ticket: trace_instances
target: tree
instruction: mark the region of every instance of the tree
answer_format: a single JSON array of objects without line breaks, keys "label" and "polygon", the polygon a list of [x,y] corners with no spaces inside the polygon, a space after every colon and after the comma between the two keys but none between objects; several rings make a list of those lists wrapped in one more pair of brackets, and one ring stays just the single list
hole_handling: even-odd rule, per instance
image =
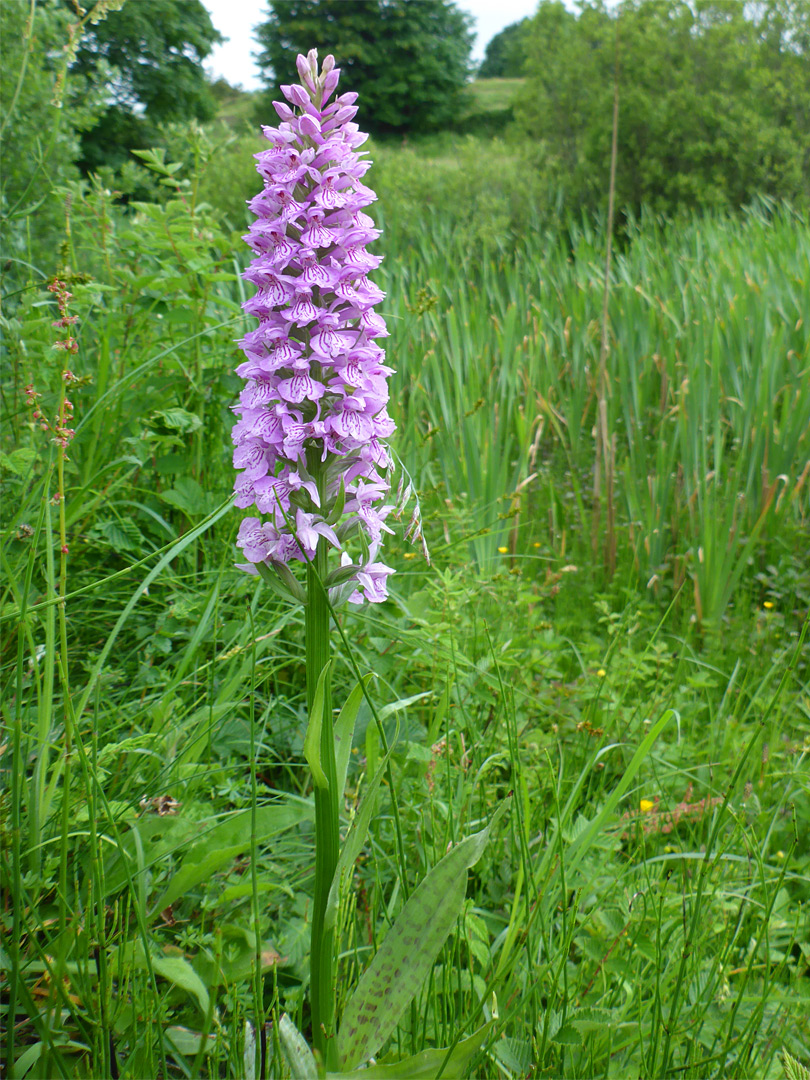
[{"label": "tree", "polygon": [[361,95],[363,126],[377,133],[434,130],[452,124],[460,106],[462,93],[470,73],[470,53],[473,41],[472,20],[449,0],[270,0],[268,17],[255,29],[260,48],[256,58],[270,92],[262,103],[265,117],[274,114],[270,102],[278,96],[278,84],[296,80],[295,56],[317,46],[321,56],[332,52],[343,73],[340,85]]},{"label": "tree", "polygon": [[156,125],[169,120],[211,119],[217,110],[202,65],[214,45],[222,40],[201,0],[134,0],[102,22],[90,26],[81,41],[71,71],[90,78],[104,77],[108,98],[107,107],[94,128],[83,135],[81,167],[89,172],[103,165],[117,167],[129,158],[129,150],[148,148],[156,139]]},{"label": "tree", "polygon": [[44,272],[53,269],[59,242],[64,235],[64,205],[52,192],[79,177],[75,163],[80,155],[80,136],[95,124],[103,107],[98,89],[81,76],[64,81],[65,47],[70,37],[70,14],[57,0],[40,0],[38,4],[0,3],[0,34],[3,44],[3,62],[0,68],[0,227],[3,243],[4,290],[13,291],[9,282],[31,262]]},{"label": "tree", "polygon": [[484,57],[477,73],[477,78],[511,78],[523,76],[524,72],[528,36],[531,26],[531,21],[528,17],[509,25],[493,37],[486,47]]},{"label": "tree", "polygon": [[524,132],[540,142],[549,168],[574,201],[593,206],[602,204],[609,170],[614,73],[618,59],[619,96],[617,204],[637,210],[643,205],[665,211],[694,206],[740,206],[759,193],[796,199],[808,195],[806,170],[810,140],[810,43],[808,6],[791,0],[769,0],[747,7],[733,0],[625,0],[612,12],[600,1],[586,4],[577,16],[558,3],[542,2],[532,23],[528,41],[530,78],[515,113]]}]

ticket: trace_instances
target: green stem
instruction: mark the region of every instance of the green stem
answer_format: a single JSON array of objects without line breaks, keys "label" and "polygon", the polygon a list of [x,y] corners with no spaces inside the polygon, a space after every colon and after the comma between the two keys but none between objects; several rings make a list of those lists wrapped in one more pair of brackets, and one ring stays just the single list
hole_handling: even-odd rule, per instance
[{"label": "green stem", "polygon": [[[334,930],[324,931],[324,919],[327,902],[339,855],[339,801],[337,789],[331,686],[331,676],[327,675],[324,686],[320,749],[321,765],[328,782],[328,788],[314,787],[316,837],[315,888],[311,944],[310,983],[313,1041],[330,1071],[337,1068],[335,1039]],[[306,677],[308,711],[312,710],[318,680],[330,657],[329,636],[330,615],[327,596],[322,583],[326,579],[328,554],[327,542],[320,538],[313,562],[309,564],[307,574],[307,604],[305,610]]]}]

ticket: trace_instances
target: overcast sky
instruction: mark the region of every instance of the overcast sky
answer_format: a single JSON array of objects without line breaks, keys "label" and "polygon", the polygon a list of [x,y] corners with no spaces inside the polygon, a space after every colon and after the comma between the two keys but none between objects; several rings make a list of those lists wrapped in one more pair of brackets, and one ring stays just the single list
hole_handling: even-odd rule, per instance
[{"label": "overcast sky", "polygon": [[[258,73],[250,54],[257,48],[252,36],[252,29],[262,18],[267,6],[255,0],[203,0],[215,26],[228,40],[225,44],[215,47],[205,66],[216,77],[223,77],[232,85],[240,85],[250,91],[259,87]],[[485,47],[492,37],[506,26],[535,12],[538,0],[457,0],[458,7],[474,16],[477,35],[472,57],[477,61],[482,59]]]}]

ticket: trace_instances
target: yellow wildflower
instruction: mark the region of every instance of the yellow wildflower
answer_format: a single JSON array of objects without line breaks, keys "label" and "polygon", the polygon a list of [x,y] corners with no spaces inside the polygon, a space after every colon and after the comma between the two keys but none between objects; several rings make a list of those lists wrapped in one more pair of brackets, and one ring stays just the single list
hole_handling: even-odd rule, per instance
[{"label": "yellow wildflower", "polygon": [[654,803],[647,799],[640,799],[640,809],[643,813],[647,813],[651,812],[654,808]]},{"label": "yellow wildflower", "polygon": [[508,551],[508,547],[506,546],[499,546],[497,550],[498,550],[498,552],[502,554],[506,554]]},{"label": "yellow wildflower", "polygon": [[765,609],[769,610],[773,609],[774,605],[773,602],[769,601],[764,601],[763,606]]},{"label": "yellow wildflower", "polygon": [[606,670],[602,668],[600,668],[597,672],[597,677],[602,678],[606,677]]}]

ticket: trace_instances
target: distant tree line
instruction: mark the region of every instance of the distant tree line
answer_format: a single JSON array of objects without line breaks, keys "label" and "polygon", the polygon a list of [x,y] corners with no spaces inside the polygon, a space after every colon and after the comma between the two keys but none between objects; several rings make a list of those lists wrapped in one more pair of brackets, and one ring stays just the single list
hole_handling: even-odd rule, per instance
[{"label": "distant tree line", "polygon": [[267,88],[259,103],[259,112],[273,119],[272,101],[279,97],[279,86],[294,78],[296,55],[314,47],[323,55],[332,53],[342,71],[341,87],[357,92],[363,104],[363,128],[378,134],[420,133],[451,127],[462,105],[464,87],[472,73],[470,55],[473,42],[473,20],[449,0],[270,0],[266,17],[254,31],[260,47],[256,58]]},{"label": "distant tree line", "polygon": [[603,201],[610,153],[614,80],[618,78],[619,96],[617,200],[620,206],[668,211],[691,206],[740,206],[759,194],[804,201],[810,193],[810,4],[805,0],[690,0],[625,0],[609,11],[601,0],[589,0],[574,13],[557,0],[542,0],[535,16],[506,28],[490,42],[478,76],[499,77],[524,75],[527,82],[515,101],[516,133],[538,145],[541,164],[574,204],[595,206]]},{"label": "distant tree line", "polygon": [[[609,10],[603,0],[585,0],[572,12],[559,0],[541,0],[535,15],[505,28],[490,41],[478,75],[490,78],[523,77],[508,123],[496,133],[520,145],[538,174],[573,207],[603,207],[609,165],[614,78],[619,86],[617,205],[671,212],[683,207],[736,207],[762,194],[807,204],[810,192],[810,1],[798,0],[623,0]],[[5,111],[0,186],[0,218],[23,245],[22,213],[36,203],[44,181],[53,188],[81,172],[120,178],[132,164],[131,151],[161,143],[165,123],[212,119],[227,87],[211,86],[202,65],[220,39],[202,0],[130,0],[121,7],[117,0],[85,0],[88,12],[73,55],[64,51],[78,16],[74,0],[36,0],[31,27],[27,2],[0,2],[4,62],[0,69],[0,101]],[[312,47],[334,54],[344,73],[342,86],[360,93],[362,126],[379,136],[461,131],[471,75],[472,20],[451,0],[269,0],[256,28],[257,56],[267,89],[258,97],[257,114],[272,123],[279,84],[295,79],[295,55]],[[69,75],[59,111],[52,103],[67,55]]]}]

